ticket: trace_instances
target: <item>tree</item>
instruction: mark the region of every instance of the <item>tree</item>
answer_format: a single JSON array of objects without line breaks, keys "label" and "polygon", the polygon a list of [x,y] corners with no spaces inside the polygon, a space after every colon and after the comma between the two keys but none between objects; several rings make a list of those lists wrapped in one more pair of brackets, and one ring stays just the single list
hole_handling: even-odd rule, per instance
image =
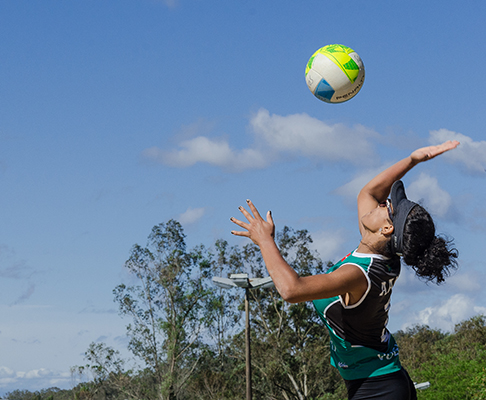
[{"label": "tree", "polygon": [[191,253],[186,250],[185,237],[181,226],[177,221],[171,220],[153,227],[146,247],[134,245],[125,266],[138,280],[139,284],[135,286],[120,285],[114,290],[115,298],[122,315],[130,316],[133,322],[127,326],[127,332],[130,339],[129,348],[135,356],[141,359],[154,375],[160,399],[175,399],[187,382],[198,361],[198,342],[201,329],[206,321],[202,315],[203,299],[208,294],[203,282],[208,276],[209,263],[202,248]]},{"label": "tree", "polygon": [[[396,340],[400,350],[400,358],[401,362],[410,374],[413,370],[420,368],[425,363],[431,360],[433,353],[435,352],[436,344],[448,336],[439,330],[433,329],[426,325],[416,325],[404,331],[401,330],[394,334]],[[413,376],[413,373],[410,378],[414,379],[418,379]]]},{"label": "tree", "polygon": [[486,367],[483,367],[481,371],[473,378],[468,390],[472,395],[471,400],[486,400]]},{"label": "tree", "polygon": [[[310,303],[291,305],[283,301],[275,289],[251,289],[250,294],[251,345],[253,374],[253,399],[339,399],[344,392],[342,381],[329,362],[329,341],[327,333]],[[211,304],[213,324],[209,331],[213,341],[205,347],[190,394],[188,398],[202,400],[210,399],[227,400],[240,399],[245,390],[244,290],[215,290],[207,298]],[[268,276],[258,247],[249,243],[241,249],[236,247],[229,248],[226,241],[217,241],[215,247],[216,253],[212,260],[212,271],[215,276],[228,276],[232,273],[246,272],[253,278]],[[322,273],[326,268],[316,253],[308,249],[312,240],[307,231],[296,231],[285,227],[277,236],[277,242],[285,258],[302,275]]]},{"label": "tree", "polygon": [[4,399],[9,400],[67,400],[72,398],[70,395],[70,391],[60,389],[56,387],[52,387],[47,389],[43,389],[39,391],[31,392],[27,390],[15,390],[11,392],[5,394]]},{"label": "tree", "polygon": [[395,335],[399,344],[402,363],[407,369],[413,381],[429,381],[431,384],[430,388],[420,393],[420,398],[433,400],[478,399],[486,398],[484,395],[486,391],[485,384],[486,346],[486,329],[484,316],[477,316],[457,324],[453,333],[447,334],[431,329],[427,326],[417,326],[410,329],[405,332],[401,331]]},{"label": "tree", "polygon": [[121,396],[126,399],[139,399],[147,393],[146,385],[134,385],[135,377],[132,376],[132,371],[124,371],[125,360],[122,359],[119,352],[103,343],[93,343],[89,345],[88,349],[85,353],[85,359],[89,362],[84,366],[79,366],[72,369],[72,371],[87,378],[87,383],[81,383],[78,389],[80,394],[87,398],[89,393],[93,399],[97,394],[107,399],[115,399]]},{"label": "tree", "polygon": [[[207,326],[206,335],[206,341],[203,345],[199,364],[194,376],[188,399],[218,399],[222,400],[239,399],[245,390],[244,374],[245,360],[235,353],[234,336],[242,328],[241,315],[239,308],[240,294],[238,290],[224,290],[213,285],[209,279],[210,286],[207,291],[207,295],[204,299],[204,312]],[[223,240],[216,240],[214,247],[214,253],[209,253],[206,258],[211,261],[210,276],[226,277],[233,273],[242,272],[244,268],[241,251],[237,246],[229,247],[228,242]]]},{"label": "tree", "polygon": [[[304,400],[313,399],[341,388],[342,382],[335,370],[330,366],[329,337],[325,328],[320,321],[311,303],[289,304],[282,299],[275,289],[251,290],[252,340],[252,357],[255,367],[255,392],[261,398],[269,399]],[[276,241],[282,255],[291,266],[301,275],[311,275],[323,273],[326,267],[316,252],[310,250],[311,238],[306,230],[295,231],[285,226],[276,236]],[[251,272],[251,276],[261,277],[267,274],[259,249],[251,243],[244,247],[243,254],[246,269]]]},{"label": "tree", "polygon": [[[238,309],[238,302],[240,298],[240,294],[235,290],[226,290],[213,286],[206,303],[206,314],[210,319],[208,325],[208,331],[211,336],[212,342],[216,347],[216,352],[220,361],[226,353],[226,346],[232,333],[234,334],[235,327],[241,326],[240,321],[241,314]],[[221,240],[215,241],[215,248],[216,252],[215,257],[211,257],[211,276],[227,277],[233,273],[243,272],[244,265],[241,252],[238,247],[233,247],[229,248],[227,241]],[[223,369],[223,362],[221,366]]]}]

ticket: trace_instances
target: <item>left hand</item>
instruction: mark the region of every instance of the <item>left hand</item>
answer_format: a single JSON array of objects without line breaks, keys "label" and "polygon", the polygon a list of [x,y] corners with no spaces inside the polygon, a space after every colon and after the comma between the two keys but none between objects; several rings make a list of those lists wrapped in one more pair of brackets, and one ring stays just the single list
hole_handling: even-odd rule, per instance
[{"label": "left hand", "polygon": [[460,143],[455,140],[450,140],[439,145],[433,146],[424,147],[416,150],[410,156],[412,160],[415,164],[432,159],[437,156],[445,152],[453,149],[457,147]]},{"label": "left hand", "polygon": [[270,241],[274,242],[275,230],[275,226],[270,211],[267,212],[266,221],[261,217],[258,211],[251,201],[247,200],[251,213],[241,206],[240,205],[239,209],[248,221],[248,224],[233,217],[229,219],[242,228],[246,229],[246,231],[231,231],[232,234],[238,236],[242,236],[250,238],[256,245],[261,246],[266,241]]}]

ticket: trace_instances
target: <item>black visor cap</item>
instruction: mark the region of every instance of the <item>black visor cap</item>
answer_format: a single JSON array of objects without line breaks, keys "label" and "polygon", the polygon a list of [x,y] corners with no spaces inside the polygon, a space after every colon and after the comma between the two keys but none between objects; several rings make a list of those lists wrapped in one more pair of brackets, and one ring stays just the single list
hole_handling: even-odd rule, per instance
[{"label": "black visor cap", "polygon": [[403,249],[403,232],[406,220],[410,212],[417,204],[407,199],[405,192],[404,186],[402,181],[399,180],[394,182],[392,186],[390,196],[393,209],[393,218],[392,220],[394,228],[391,240],[392,253],[401,257]]}]

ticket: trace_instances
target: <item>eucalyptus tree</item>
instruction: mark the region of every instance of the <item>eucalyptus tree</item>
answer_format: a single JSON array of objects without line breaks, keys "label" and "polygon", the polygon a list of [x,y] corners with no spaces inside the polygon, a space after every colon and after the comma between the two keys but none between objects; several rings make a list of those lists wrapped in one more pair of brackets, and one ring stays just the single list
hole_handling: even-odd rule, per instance
[{"label": "eucalyptus tree", "polygon": [[[294,399],[301,400],[312,399],[341,390],[341,380],[329,364],[329,337],[310,302],[291,304],[284,301],[275,289],[251,290],[252,299],[251,303],[252,329],[254,337],[252,341],[252,355],[255,374],[254,381],[258,398],[267,399]],[[287,262],[302,276],[323,273],[329,266],[320,259],[319,254],[311,249],[312,239],[307,230],[295,231],[287,226],[276,234],[276,243]],[[243,250],[243,258],[246,270],[254,277],[262,277],[267,274],[260,252],[254,244],[247,244]]]},{"label": "eucalyptus tree", "polygon": [[132,321],[127,327],[127,333],[130,339],[128,349],[152,371],[160,399],[176,399],[186,385],[197,364],[199,357],[199,342],[206,320],[204,309],[205,304],[204,299],[209,293],[205,283],[209,278],[210,263],[203,248],[187,251],[183,229],[179,222],[172,220],[153,227],[146,246],[134,245],[125,266],[137,281],[134,285],[119,284],[114,291],[115,299],[122,315],[131,317]]}]

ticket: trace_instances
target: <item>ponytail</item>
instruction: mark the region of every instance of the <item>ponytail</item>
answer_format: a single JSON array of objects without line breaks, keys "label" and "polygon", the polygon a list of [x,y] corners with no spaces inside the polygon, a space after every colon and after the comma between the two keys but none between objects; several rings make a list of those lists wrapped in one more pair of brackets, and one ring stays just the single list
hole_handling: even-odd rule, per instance
[{"label": "ponytail", "polygon": [[453,246],[452,241],[440,236],[435,236],[435,225],[429,213],[420,205],[416,205],[410,212],[406,221],[403,233],[403,261],[414,269],[417,276],[423,278],[427,281],[434,281],[438,284],[442,283],[457,266],[458,251]]}]

